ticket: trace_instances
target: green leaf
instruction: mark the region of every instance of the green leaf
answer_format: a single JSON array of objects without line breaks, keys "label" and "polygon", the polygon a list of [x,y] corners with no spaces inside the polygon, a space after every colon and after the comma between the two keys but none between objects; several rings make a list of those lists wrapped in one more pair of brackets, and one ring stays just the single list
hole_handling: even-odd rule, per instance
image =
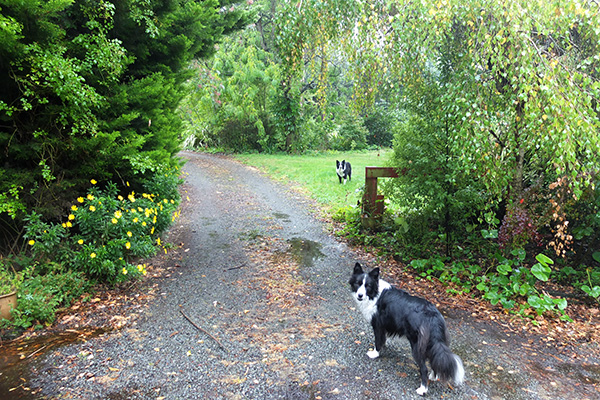
[{"label": "green leaf", "polygon": [[591,287],[587,285],[583,285],[581,288],[587,295],[591,297],[596,298],[600,297],[600,286],[594,286],[593,288],[589,288]]},{"label": "green leaf", "polygon": [[483,229],[481,232],[483,238],[486,239],[497,239],[498,237],[498,230],[489,230]]},{"label": "green leaf", "polygon": [[488,287],[486,283],[484,282],[480,282],[476,287],[479,291],[486,292],[488,289]]},{"label": "green leaf", "polygon": [[551,269],[547,266],[540,263],[536,263],[531,269],[532,274],[538,279],[542,281],[548,281],[551,271]]},{"label": "green leaf", "polygon": [[537,261],[545,266],[554,264],[554,261],[545,255],[541,253],[537,255],[536,258]]},{"label": "green leaf", "polygon": [[502,265],[498,265],[497,269],[498,273],[499,273],[506,276],[507,275],[511,272],[512,272],[512,268],[510,265],[504,264],[500,264]]},{"label": "green leaf", "polygon": [[526,255],[526,254],[525,250],[521,249],[516,249],[511,252],[512,255],[517,256],[517,259],[521,262],[525,259]]},{"label": "green leaf", "polygon": [[533,296],[529,296],[527,301],[530,306],[536,309],[543,307],[543,302],[540,298],[540,297],[536,295],[531,295]]},{"label": "green leaf", "polygon": [[557,306],[559,310],[564,311],[566,308],[568,304],[566,299],[562,298],[558,299],[554,299],[554,302]]}]

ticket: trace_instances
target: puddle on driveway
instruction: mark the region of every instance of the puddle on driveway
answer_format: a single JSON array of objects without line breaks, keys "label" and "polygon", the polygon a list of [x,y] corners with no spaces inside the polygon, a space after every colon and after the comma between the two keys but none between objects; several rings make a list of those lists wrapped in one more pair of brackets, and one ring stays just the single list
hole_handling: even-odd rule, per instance
[{"label": "puddle on driveway", "polygon": [[274,216],[278,219],[280,219],[284,221],[285,222],[291,222],[290,217],[288,214],[282,213],[273,213]]},{"label": "puddle on driveway", "polygon": [[35,393],[30,390],[28,386],[28,379],[32,364],[41,355],[61,347],[79,342],[85,342],[90,339],[101,335],[111,330],[104,328],[95,328],[93,329],[79,329],[81,330],[69,329],[55,334],[47,335],[43,335],[29,339],[20,339],[10,342],[4,342],[0,349],[0,399],[23,400],[37,398]]},{"label": "puddle on driveway", "polygon": [[288,240],[288,242],[291,245],[290,252],[296,259],[300,266],[305,267],[311,267],[314,265],[314,261],[321,258],[325,256],[325,254],[321,252],[323,245],[317,242],[296,237]]}]

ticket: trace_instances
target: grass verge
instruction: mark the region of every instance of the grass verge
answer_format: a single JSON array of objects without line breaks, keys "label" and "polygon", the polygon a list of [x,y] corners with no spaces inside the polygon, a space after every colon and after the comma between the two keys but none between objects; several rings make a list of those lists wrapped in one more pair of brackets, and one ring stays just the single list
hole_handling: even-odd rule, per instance
[{"label": "grass verge", "polygon": [[[390,149],[383,149],[374,151],[336,152],[319,153],[300,155],[276,154],[246,154],[236,155],[237,159],[245,164],[253,166],[268,174],[275,179],[290,184],[296,189],[308,195],[323,205],[328,211],[347,206],[355,206],[360,198],[365,182],[365,166],[385,166],[391,153]],[[352,166],[352,180],[344,184],[340,184],[335,171],[336,167],[336,160],[345,160],[350,162]]]}]

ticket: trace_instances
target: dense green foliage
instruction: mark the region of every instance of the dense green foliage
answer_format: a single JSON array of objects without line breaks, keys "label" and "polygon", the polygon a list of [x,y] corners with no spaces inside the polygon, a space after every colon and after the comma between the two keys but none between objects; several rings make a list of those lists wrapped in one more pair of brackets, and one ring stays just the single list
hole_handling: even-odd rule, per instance
[{"label": "dense green foliage", "polygon": [[[215,147],[231,151],[247,151],[300,153],[307,150],[340,150],[363,149],[369,145],[390,147],[392,140],[391,126],[395,122],[383,104],[373,112],[372,108],[359,110],[352,106],[352,78],[346,60],[340,58],[328,59],[330,55],[323,53],[324,42],[309,44],[285,43],[283,33],[294,35],[297,29],[306,29],[304,16],[291,12],[292,2],[260,2],[256,8],[255,23],[224,41],[213,58],[194,65],[195,76],[190,81],[190,95],[182,105],[181,112],[186,125],[188,137],[187,145]],[[301,57],[305,61],[301,63],[293,57]],[[305,64],[307,68],[298,68],[299,64]],[[302,37],[309,38],[307,30]]]},{"label": "dense green foliage", "polygon": [[0,146],[0,214],[4,245],[12,244],[19,233],[23,216],[33,209],[47,219],[58,220],[68,208],[71,199],[88,188],[90,179],[95,179],[103,185],[110,180],[122,187],[128,181],[136,191],[141,189],[141,180],[161,165],[173,166],[177,163],[173,156],[178,150],[182,122],[175,111],[183,95],[183,84],[189,75],[188,65],[193,59],[211,54],[221,35],[241,26],[243,13],[236,8],[222,9],[228,1],[159,0],[146,2],[131,0],[113,2],[104,0],[62,1],[29,0],[18,2],[3,0],[0,4]]}]

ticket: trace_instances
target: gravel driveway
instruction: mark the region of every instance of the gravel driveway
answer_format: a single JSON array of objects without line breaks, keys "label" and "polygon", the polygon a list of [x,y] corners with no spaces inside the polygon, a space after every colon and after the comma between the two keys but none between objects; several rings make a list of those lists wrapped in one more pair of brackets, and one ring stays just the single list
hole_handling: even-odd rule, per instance
[{"label": "gravel driveway", "polygon": [[[347,282],[355,260],[373,267],[373,259],[356,253],[327,233],[324,226],[311,211],[313,203],[262,176],[258,171],[225,157],[184,152],[181,156],[187,159],[181,216],[166,240],[178,246],[162,259],[173,272],[161,278],[153,289],[157,294],[147,308],[120,330],[103,333],[86,341],[53,349],[31,363],[23,375],[36,398],[87,399],[417,399],[418,375],[406,340],[392,341],[379,359],[371,360],[365,355],[372,342],[372,331],[354,307]],[[463,358],[467,372],[464,386],[454,388],[434,382],[425,398],[464,399],[551,399],[596,398],[600,369],[592,362],[578,364],[563,356],[552,356],[532,364],[526,359],[537,350],[526,353],[530,340],[504,334],[496,327],[472,320],[468,314],[444,310],[454,351]],[[338,183],[332,172],[332,185]]]}]

